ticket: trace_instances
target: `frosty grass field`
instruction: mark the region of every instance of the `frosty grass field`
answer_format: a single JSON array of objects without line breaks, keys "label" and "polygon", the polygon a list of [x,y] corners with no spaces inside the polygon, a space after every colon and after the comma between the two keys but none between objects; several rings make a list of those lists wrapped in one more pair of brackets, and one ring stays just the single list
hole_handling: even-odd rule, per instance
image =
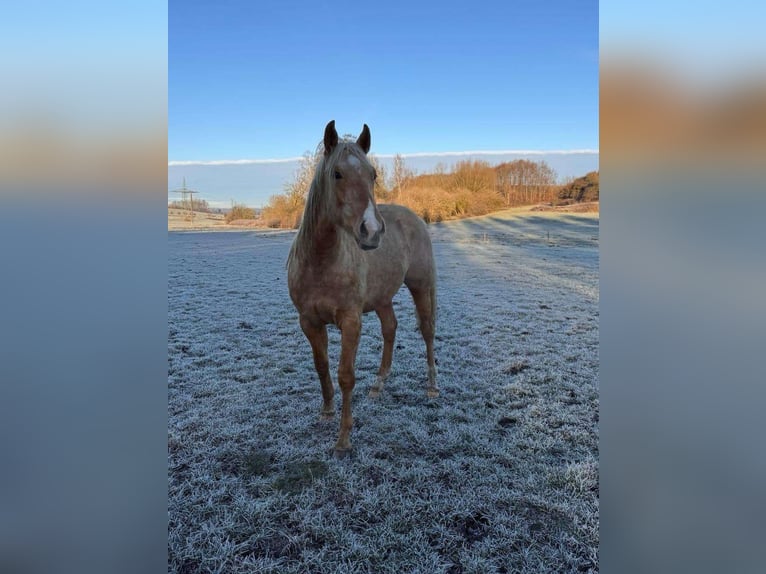
[{"label": "frosty grass field", "polygon": [[[329,454],[338,433],[339,413],[332,422],[319,422],[321,393],[309,346],[302,333],[286,288],[285,261],[294,233],[169,233],[168,403],[169,572],[389,572],[393,573],[524,572],[598,572],[598,380],[599,302],[598,214],[531,213],[507,214],[429,225],[439,274],[436,349],[440,398],[427,400],[425,352],[408,291],[403,287],[393,301],[399,323],[391,375],[379,399],[368,398],[383,348],[376,315],[366,314],[357,360],[352,457],[337,462]],[[339,351],[339,331],[330,327],[330,358],[334,381]]]}]

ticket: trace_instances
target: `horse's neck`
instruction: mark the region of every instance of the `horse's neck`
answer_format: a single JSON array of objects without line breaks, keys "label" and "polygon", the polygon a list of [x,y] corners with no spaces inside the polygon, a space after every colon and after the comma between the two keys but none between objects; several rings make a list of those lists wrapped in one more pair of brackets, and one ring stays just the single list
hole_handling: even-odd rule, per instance
[{"label": "horse's neck", "polygon": [[311,234],[303,238],[305,242],[304,257],[303,264],[308,267],[312,267],[318,270],[326,269],[342,261],[347,253],[346,244],[348,240],[345,233],[334,225],[329,223],[321,224],[315,226]]},{"label": "horse's neck", "polygon": [[337,253],[339,242],[339,233],[335,226],[330,224],[321,224],[316,226],[312,235],[308,240],[310,257],[314,261],[323,261],[332,260]]}]

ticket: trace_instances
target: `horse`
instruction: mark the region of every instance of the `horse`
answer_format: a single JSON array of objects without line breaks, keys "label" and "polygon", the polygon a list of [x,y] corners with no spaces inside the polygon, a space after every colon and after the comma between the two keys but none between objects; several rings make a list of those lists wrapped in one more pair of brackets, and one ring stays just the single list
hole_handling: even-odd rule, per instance
[{"label": "horse", "polygon": [[419,328],[425,342],[428,373],[426,392],[429,398],[439,397],[433,346],[436,314],[436,269],[431,242],[425,222],[405,206],[389,204],[377,205],[373,192],[377,174],[367,156],[371,146],[371,133],[366,123],[356,141],[339,140],[334,120],[325,125],[323,151],[307,196],[303,217],[289,252],[287,263],[289,295],[299,315],[300,326],[312,349],[314,365],[320,381],[323,401],[320,412],[321,420],[332,420],[335,412],[333,383],[329,368],[327,324],[337,325],[341,334],[341,349],[337,377],[342,396],[340,430],[333,452],[336,458],[343,458],[351,451],[350,432],[353,424],[351,405],[355,379],[354,365],[361,333],[362,315],[374,310],[380,320],[383,342],[382,358],[375,382],[368,394],[373,398],[379,395],[390,372],[397,321],[391,301],[403,283],[408,287],[415,305]]}]

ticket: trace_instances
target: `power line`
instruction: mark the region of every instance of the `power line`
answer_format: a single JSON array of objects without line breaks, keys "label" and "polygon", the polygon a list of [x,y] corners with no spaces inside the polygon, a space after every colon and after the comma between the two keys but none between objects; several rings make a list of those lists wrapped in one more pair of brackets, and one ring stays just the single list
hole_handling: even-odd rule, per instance
[{"label": "power line", "polygon": [[186,209],[187,205],[187,197],[188,199],[188,206],[187,210],[188,214],[188,220],[190,221],[190,225],[193,224],[194,218],[194,214],[193,195],[199,193],[199,191],[193,190],[186,187],[185,176],[183,179],[182,187],[178,189],[172,190],[171,189],[171,193],[180,193],[182,197],[182,204]]}]

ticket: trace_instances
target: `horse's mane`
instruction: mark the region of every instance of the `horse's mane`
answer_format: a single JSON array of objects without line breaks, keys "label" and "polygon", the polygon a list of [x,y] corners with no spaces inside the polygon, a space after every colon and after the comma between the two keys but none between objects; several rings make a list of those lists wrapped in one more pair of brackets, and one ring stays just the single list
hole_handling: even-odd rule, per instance
[{"label": "horse's mane", "polygon": [[[338,162],[346,151],[365,163],[369,162],[363,150],[352,140],[341,140],[327,157],[321,149],[321,159],[317,166],[307,197],[303,215],[297,234],[290,251],[287,262],[288,266],[293,259],[300,261],[305,260],[309,255],[312,242],[320,223],[331,218],[332,213],[336,208],[334,191],[326,187],[333,187],[335,179],[331,176]],[[329,186],[325,186],[325,182],[330,182]]]}]

